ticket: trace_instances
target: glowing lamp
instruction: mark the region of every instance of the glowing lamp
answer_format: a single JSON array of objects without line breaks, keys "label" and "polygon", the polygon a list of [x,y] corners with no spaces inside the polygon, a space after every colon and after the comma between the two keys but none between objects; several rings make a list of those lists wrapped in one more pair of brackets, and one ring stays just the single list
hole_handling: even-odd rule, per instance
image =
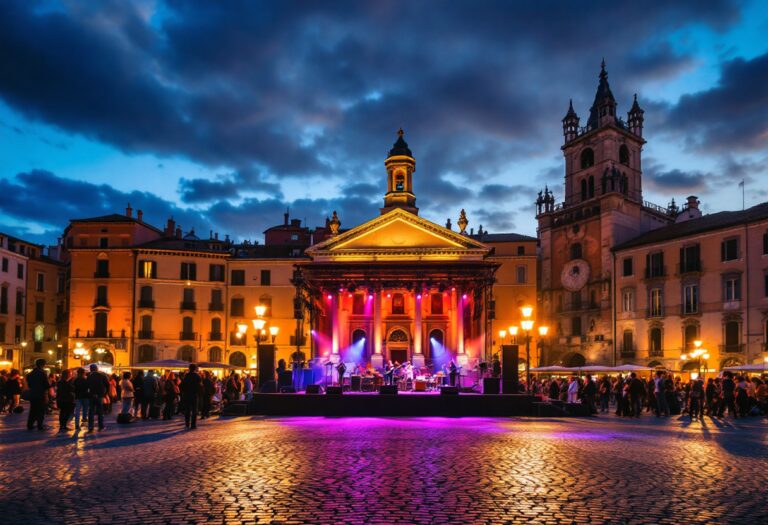
[{"label": "glowing lamp", "polygon": [[697,349],[701,347],[702,345],[702,341],[700,340],[694,340],[693,343],[694,345]]},{"label": "glowing lamp", "polygon": [[275,336],[277,335],[279,331],[279,327],[277,326],[271,326],[270,328],[269,326],[269,331],[270,335],[274,337]]},{"label": "glowing lamp", "polygon": [[244,323],[240,323],[236,325],[239,333],[244,334],[247,330],[248,326]]},{"label": "glowing lamp", "polygon": [[420,295],[419,293],[417,296],[417,300],[418,299],[420,300],[422,297],[421,293]]},{"label": "glowing lamp", "polygon": [[532,315],[533,311],[533,307],[531,306],[523,306],[522,308],[521,306],[521,311],[524,318],[530,318]]},{"label": "glowing lamp", "polygon": [[519,328],[517,327],[519,326],[510,326],[508,330],[509,334],[514,337],[515,336],[517,336]]},{"label": "glowing lamp", "polygon": [[686,354],[682,354],[680,358],[683,361],[687,360],[687,356]]},{"label": "glowing lamp", "polygon": [[524,331],[529,331],[533,328],[533,324],[534,324],[533,320],[528,319],[526,320],[521,321],[521,326]]},{"label": "glowing lamp", "polygon": [[368,296],[368,300],[372,300],[373,299],[373,295],[369,294]]},{"label": "glowing lamp", "polygon": [[254,319],[252,322],[255,330],[259,331],[263,329],[266,323],[267,322],[263,319]]},{"label": "glowing lamp", "polygon": [[387,295],[387,298],[391,298],[391,294],[389,292]]},{"label": "glowing lamp", "polygon": [[707,353],[704,353],[702,356],[703,359],[708,360],[710,357],[711,356]]},{"label": "glowing lamp", "polygon": [[539,330],[539,334],[541,337],[545,337],[547,335],[548,331],[548,327],[546,326],[541,326],[537,329]]},{"label": "glowing lamp", "polygon": [[48,350],[48,354],[51,355],[53,354],[53,350]]},{"label": "glowing lamp", "polygon": [[237,339],[241,339],[243,337],[243,333],[238,331],[238,332],[235,333],[235,335]]},{"label": "glowing lamp", "polygon": [[505,330],[500,330],[499,332],[499,336],[502,340],[506,337],[507,331]]},{"label": "glowing lamp", "polygon": [[257,316],[259,317],[263,317],[266,311],[266,306],[264,305],[259,305],[254,307]]},{"label": "glowing lamp", "polygon": [[[76,348],[81,349],[83,347],[83,343],[79,341],[78,340],[75,344]],[[22,345],[26,346],[26,342],[24,343],[22,343]]]}]

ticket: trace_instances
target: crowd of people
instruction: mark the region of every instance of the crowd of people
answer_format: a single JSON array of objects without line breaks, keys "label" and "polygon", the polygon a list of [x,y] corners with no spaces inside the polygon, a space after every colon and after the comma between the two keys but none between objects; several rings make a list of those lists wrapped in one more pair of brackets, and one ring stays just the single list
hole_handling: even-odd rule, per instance
[{"label": "crowd of people", "polygon": [[612,409],[618,417],[640,417],[643,412],[652,413],[659,417],[667,417],[671,415],[689,415],[693,420],[705,417],[722,418],[726,413],[733,418],[738,418],[768,414],[768,377],[751,377],[736,375],[729,371],[723,372],[722,377],[698,378],[687,381],[666,371],[657,371],[650,379],[640,378],[634,371],[628,375],[606,376],[595,378],[588,374],[583,378],[575,377],[545,379],[532,384],[534,393],[550,399],[574,403],[578,402],[588,405],[591,413],[609,413]]},{"label": "crowd of people", "polygon": [[74,420],[74,429],[78,430],[87,425],[88,432],[105,429],[105,415],[117,412],[118,421],[129,422],[135,419],[153,419],[172,420],[176,415],[184,414],[186,428],[197,429],[197,419],[208,419],[219,404],[248,398],[252,394],[254,382],[248,374],[241,376],[233,371],[223,382],[208,370],[200,371],[195,363],[190,365],[188,370],[180,373],[169,371],[160,374],[150,371],[123,372],[121,376],[102,372],[95,364],[73,370],[65,369],[59,374],[47,372],[45,359],[38,359],[32,372],[23,377],[17,369],[0,371],[0,412],[12,417],[23,412],[22,399],[29,401],[27,424],[28,430],[45,430],[45,416],[58,412],[59,433],[72,430],[70,423]]}]

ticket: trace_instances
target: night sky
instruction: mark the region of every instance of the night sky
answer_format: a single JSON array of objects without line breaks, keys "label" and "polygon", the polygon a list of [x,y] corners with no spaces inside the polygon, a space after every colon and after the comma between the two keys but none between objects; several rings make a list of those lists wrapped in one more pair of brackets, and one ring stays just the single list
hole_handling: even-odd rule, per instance
[{"label": "night sky", "polygon": [[415,191],[422,216],[442,224],[466,208],[471,228],[535,234],[534,199],[546,183],[562,200],[562,121],[570,97],[584,125],[594,95],[603,56],[620,115],[627,116],[634,92],[645,111],[644,199],[663,205],[696,193],[706,212],[742,208],[740,182],[746,180],[746,206],[768,200],[768,10],[764,1],[511,1],[197,2],[54,2],[0,1],[0,229],[39,242],[54,242],[70,219],[123,211],[129,201],[151,224],[162,225],[171,214],[186,231],[192,228],[206,237],[210,229],[241,239],[262,240],[262,230],[282,221],[285,208],[314,227],[336,209],[345,229],[377,215],[386,186],[383,162],[400,126],[416,158]]}]

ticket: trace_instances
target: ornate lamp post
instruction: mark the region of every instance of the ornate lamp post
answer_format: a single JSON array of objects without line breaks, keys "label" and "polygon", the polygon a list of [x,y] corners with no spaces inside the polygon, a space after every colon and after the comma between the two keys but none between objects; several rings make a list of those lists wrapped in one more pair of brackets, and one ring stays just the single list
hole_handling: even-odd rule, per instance
[{"label": "ornate lamp post", "polygon": [[539,345],[540,349],[538,363],[537,361],[537,366],[541,366],[541,359],[543,354],[544,346],[544,338],[547,336],[549,328],[548,326],[538,326],[538,330],[540,338],[539,341]]},{"label": "ornate lamp post", "polygon": [[512,344],[516,344],[517,342],[517,336],[519,328],[518,326],[514,325],[510,326],[508,331],[511,337]]},{"label": "ornate lamp post", "polygon": [[684,362],[689,359],[695,359],[697,362],[698,376],[703,379],[705,375],[702,369],[702,359],[706,368],[707,362],[710,356],[704,348],[701,348],[703,344],[701,340],[695,340],[693,342],[695,349],[689,354],[681,354],[681,361]]},{"label": "ornate lamp post", "polygon": [[531,388],[530,361],[530,332],[533,328],[534,323],[533,319],[531,319],[533,311],[533,307],[529,306],[522,306],[521,311],[524,319],[521,322],[521,327],[525,333],[526,339],[526,388],[530,394]]},{"label": "ornate lamp post", "polygon": [[500,342],[499,347],[499,352],[503,351],[502,350],[502,346],[504,345],[505,338],[507,334],[507,331],[503,329],[499,331]]}]

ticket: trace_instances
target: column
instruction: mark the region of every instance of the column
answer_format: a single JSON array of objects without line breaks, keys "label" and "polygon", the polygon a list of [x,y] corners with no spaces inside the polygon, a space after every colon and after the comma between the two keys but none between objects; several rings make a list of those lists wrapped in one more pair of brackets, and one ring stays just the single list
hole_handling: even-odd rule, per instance
[{"label": "column", "polygon": [[381,314],[382,304],[382,291],[377,289],[374,294],[374,306],[373,339],[373,354],[371,357],[371,365],[375,368],[379,368],[383,367],[382,342],[382,318]]},{"label": "column", "polygon": [[418,367],[424,366],[425,360],[422,349],[422,341],[423,337],[422,332],[422,311],[423,301],[421,292],[417,292],[415,299],[414,331],[414,342],[413,346],[414,352],[412,358],[412,362],[413,366]]},{"label": "column", "polygon": [[340,320],[341,297],[341,293],[334,293],[332,297],[331,303],[332,327],[332,346],[330,360],[333,362],[339,362],[340,334],[340,328],[341,318]]},{"label": "column", "polygon": [[464,299],[465,295],[461,290],[457,290],[457,308],[456,312],[457,318],[456,322],[457,330],[456,329],[457,336],[457,365],[464,366],[467,362],[467,357],[465,353],[464,342],[464,310],[467,299]]}]

